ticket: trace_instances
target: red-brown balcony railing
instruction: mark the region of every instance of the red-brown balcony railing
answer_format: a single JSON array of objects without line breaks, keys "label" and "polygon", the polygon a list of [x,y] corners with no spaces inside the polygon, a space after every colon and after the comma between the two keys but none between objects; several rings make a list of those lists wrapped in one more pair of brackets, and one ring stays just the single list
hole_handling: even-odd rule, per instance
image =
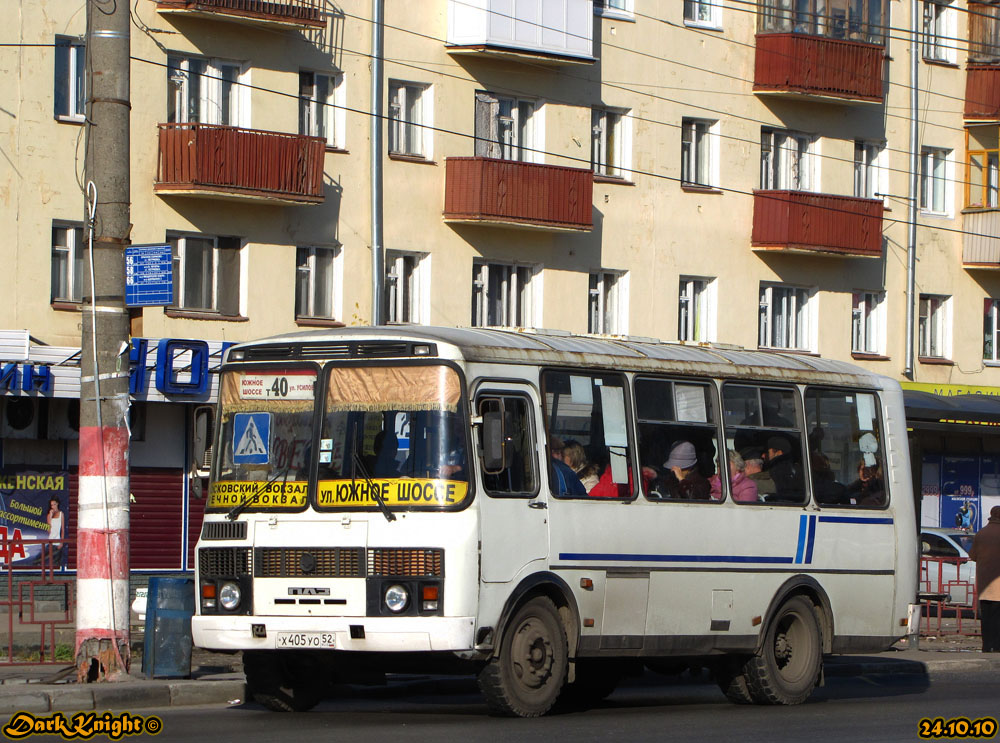
[{"label": "red-brown balcony railing", "polygon": [[182,12],[205,15],[214,15],[223,20],[227,20],[310,27],[325,27],[326,21],[321,10],[324,0],[155,0],[159,12]]},{"label": "red-brown balcony railing", "polygon": [[754,214],[751,240],[754,247],[782,250],[821,252],[853,256],[880,256],[882,251],[882,229],[883,203],[879,200],[797,191],[775,190],[754,190]]},{"label": "red-brown balcony railing", "polygon": [[445,219],[456,221],[472,221],[586,231],[593,229],[592,206],[593,174],[591,170],[480,157],[448,157],[446,161]]},{"label": "red-brown balcony railing", "polygon": [[299,203],[318,203],[323,201],[323,175],[325,144],[324,138],[198,123],[180,124],[159,124],[159,154],[158,175],[154,190],[158,193],[193,193]]},{"label": "red-brown balcony railing", "polygon": [[756,37],[754,92],[790,92],[863,101],[881,102],[883,97],[883,84],[882,80],[884,49],[882,45],[792,33],[758,33]]},{"label": "red-brown balcony railing", "polygon": [[967,66],[964,115],[966,119],[976,119],[995,120],[1000,119],[1000,65],[974,64],[970,62]]}]

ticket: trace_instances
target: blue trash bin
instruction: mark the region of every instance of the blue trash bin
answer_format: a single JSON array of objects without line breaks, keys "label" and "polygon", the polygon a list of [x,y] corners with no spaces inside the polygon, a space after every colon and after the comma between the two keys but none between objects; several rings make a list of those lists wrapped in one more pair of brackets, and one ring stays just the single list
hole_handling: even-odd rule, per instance
[{"label": "blue trash bin", "polygon": [[193,579],[183,578],[152,577],[149,582],[145,621],[145,631],[142,670],[146,678],[186,678],[190,676],[192,648],[191,618],[194,614],[195,594]]}]

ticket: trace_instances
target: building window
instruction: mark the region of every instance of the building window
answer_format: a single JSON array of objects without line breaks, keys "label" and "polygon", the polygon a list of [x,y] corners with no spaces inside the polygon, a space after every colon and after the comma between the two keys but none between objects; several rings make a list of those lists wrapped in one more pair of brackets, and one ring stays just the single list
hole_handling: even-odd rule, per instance
[{"label": "building window", "polygon": [[682,122],[681,181],[683,185],[692,185],[710,187],[718,185],[715,171],[717,139],[712,133],[718,122],[685,118]]},{"label": "building window", "polygon": [[539,163],[543,161],[543,143],[540,136],[539,115],[535,102],[500,96],[477,90],[476,97],[475,126],[475,156]]},{"label": "building window", "polygon": [[880,355],[884,353],[884,326],[884,292],[854,292],[852,308],[852,352],[857,353]]},{"label": "building window", "polygon": [[882,143],[869,142],[856,140],[854,144],[854,196],[859,198],[882,199],[885,191],[883,184],[884,170],[883,163],[885,147]]},{"label": "building window", "polygon": [[627,333],[627,277],[623,272],[609,271],[602,271],[589,274],[589,296],[588,333],[599,334],[623,335]]},{"label": "building window", "polygon": [[984,304],[984,323],[983,356],[984,361],[991,362],[1000,362],[1000,349],[998,349],[998,330],[1000,330],[1000,300],[992,299],[985,299]]},{"label": "building window", "polygon": [[592,151],[591,166],[595,173],[601,176],[627,179],[631,177],[629,157],[630,148],[629,125],[630,120],[626,112],[607,109],[594,108],[592,112]]},{"label": "building window", "polygon": [[969,62],[985,64],[997,64],[1000,60],[1000,5],[979,2],[974,4],[970,4],[968,21],[969,25]]},{"label": "building window", "polygon": [[955,12],[950,0],[924,0],[923,7],[923,56],[925,60],[951,63],[955,61],[956,33],[956,25]]},{"label": "building window", "polygon": [[427,323],[423,306],[426,293],[423,285],[425,272],[423,264],[426,256],[422,254],[386,251],[386,281],[385,288],[387,307],[386,318],[388,322],[399,323]]},{"label": "building window", "polygon": [[529,266],[495,263],[475,262],[473,268],[472,325],[480,327],[495,326],[534,327],[534,312],[533,281],[535,269]]},{"label": "building window", "polygon": [[758,345],[763,348],[773,348],[799,350],[811,350],[810,290],[802,288],[762,283],[760,289]]},{"label": "building window", "polygon": [[168,84],[167,93],[168,123],[202,123],[244,127],[249,126],[249,94],[243,83],[247,74],[240,63],[193,57],[170,55],[167,68]]},{"label": "building window", "polygon": [[682,341],[709,342],[714,340],[714,279],[682,276],[679,281],[678,304],[678,325],[677,338]]},{"label": "building window", "polygon": [[794,0],[758,0],[758,30],[762,33],[797,33],[878,44],[884,43],[886,23],[883,19],[887,17],[887,0]]},{"label": "building window", "polygon": [[785,190],[808,191],[814,190],[812,171],[813,165],[813,139],[807,135],[787,131],[765,128],[761,129],[761,171],[760,188],[766,190]]},{"label": "building window", "polygon": [[721,0],[684,0],[684,20],[686,24],[713,27],[719,27],[721,24]]},{"label": "building window", "polygon": [[967,171],[968,176],[966,206],[972,208],[996,208],[1000,203],[998,196],[1000,189],[1000,150],[996,149],[996,138],[988,143],[994,146],[990,149],[978,149],[985,145],[980,139],[984,129],[995,133],[995,127],[970,128],[966,130],[969,132],[967,156]]},{"label": "building window", "polygon": [[936,214],[949,214],[949,197],[947,185],[950,179],[949,167],[950,151],[943,149],[924,147],[921,152],[921,173],[920,206],[923,211]]},{"label": "building window", "polygon": [[84,42],[64,37],[56,37],[54,52],[54,114],[56,118],[78,121],[82,121],[85,115],[86,90],[85,63],[86,52]]},{"label": "building window", "polygon": [[431,158],[432,126],[429,86],[389,80],[389,117],[388,148],[390,153],[425,158]]},{"label": "building window", "polygon": [[628,18],[632,18],[633,14],[633,0],[594,0],[594,10],[597,14],[611,17]]},{"label": "building window", "polygon": [[168,233],[167,241],[172,246],[173,270],[174,309],[213,312],[234,317],[240,314],[241,239],[237,237],[220,237],[200,235],[173,235]]},{"label": "building window", "polygon": [[54,223],[52,227],[51,302],[81,302],[83,293],[83,256],[84,252],[83,229],[82,225],[71,223]]},{"label": "building window", "polygon": [[945,358],[949,355],[948,342],[948,316],[949,304],[947,296],[937,295],[921,294],[919,298],[918,326],[919,346],[919,356],[929,358]]},{"label": "building window", "polygon": [[299,71],[299,133],[303,135],[321,137],[326,140],[328,148],[344,149],[344,76],[340,74],[328,74],[306,71]]},{"label": "building window", "polygon": [[295,310],[296,318],[313,318],[332,319],[336,317],[334,300],[335,296],[337,259],[339,252],[338,248],[318,247],[297,247],[296,252],[296,279]]}]

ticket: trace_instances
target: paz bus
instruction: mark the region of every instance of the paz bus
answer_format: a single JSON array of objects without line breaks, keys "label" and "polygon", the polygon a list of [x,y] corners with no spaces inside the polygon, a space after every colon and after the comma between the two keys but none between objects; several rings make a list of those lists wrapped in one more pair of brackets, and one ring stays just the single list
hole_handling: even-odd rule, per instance
[{"label": "paz bus", "polygon": [[249,695],[274,710],[305,710],[317,704],[336,682],[362,681],[377,672],[475,672],[491,713],[527,717],[543,715],[558,702],[591,703],[611,693],[623,676],[645,665],[665,672],[692,664],[710,668],[725,695],[739,703],[792,704],[804,701],[821,681],[823,654],[883,651],[908,632],[917,585],[916,528],[902,395],[897,382],[841,362],[811,356],[547,331],[390,325],[294,333],[233,346],[221,367],[211,475],[197,554],[194,641],[201,648],[243,652]]}]

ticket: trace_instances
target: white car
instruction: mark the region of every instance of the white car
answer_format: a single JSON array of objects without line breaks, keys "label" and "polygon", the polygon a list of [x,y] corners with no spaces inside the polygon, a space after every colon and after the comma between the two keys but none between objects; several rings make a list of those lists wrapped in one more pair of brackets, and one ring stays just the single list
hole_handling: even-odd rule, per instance
[{"label": "white car", "polygon": [[947,603],[966,606],[972,606],[975,587],[975,563],[968,560],[968,552],[972,546],[973,534],[955,528],[922,528],[921,533],[921,569],[919,589],[921,593],[944,595]]}]

